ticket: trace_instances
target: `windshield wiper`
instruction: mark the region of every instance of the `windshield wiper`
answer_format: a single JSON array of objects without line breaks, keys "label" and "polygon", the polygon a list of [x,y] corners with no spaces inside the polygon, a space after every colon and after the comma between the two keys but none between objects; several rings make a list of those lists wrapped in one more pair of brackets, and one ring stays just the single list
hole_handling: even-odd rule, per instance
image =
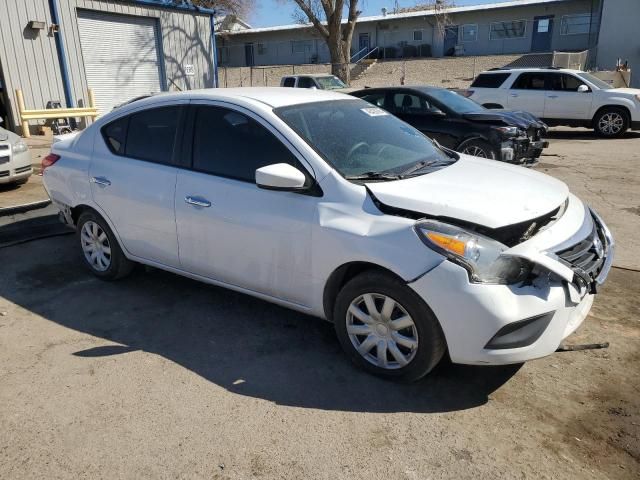
[{"label": "windshield wiper", "polygon": [[409,168],[399,174],[400,177],[404,177],[433,164],[434,163],[436,162],[432,161],[430,162],[424,161],[420,161],[413,165]]},{"label": "windshield wiper", "polygon": [[361,174],[357,175],[348,176],[344,177],[348,180],[398,180],[402,177],[400,175],[382,172],[371,171],[369,172],[365,172]]}]

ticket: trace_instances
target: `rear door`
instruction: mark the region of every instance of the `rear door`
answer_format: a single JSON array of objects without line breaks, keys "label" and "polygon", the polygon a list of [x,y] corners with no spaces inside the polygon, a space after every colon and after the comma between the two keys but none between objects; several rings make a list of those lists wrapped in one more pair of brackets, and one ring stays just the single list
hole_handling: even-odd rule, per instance
[{"label": "rear door", "polygon": [[545,103],[548,73],[544,72],[525,72],[519,74],[510,88],[507,99],[507,108],[514,110],[520,110],[528,112],[539,117],[543,117]]},{"label": "rear door", "polygon": [[302,305],[308,305],[310,301],[311,269],[311,227],[316,215],[318,197],[305,194],[261,189],[255,183],[255,170],[263,166],[279,163],[288,163],[308,173],[298,155],[272,127],[242,108],[218,102],[202,102],[191,107],[192,113],[189,122],[193,124],[192,147],[192,169],[180,171],[177,178],[176,199],[176,219],[182,268],[188,272]]},{"label": "rear door", "polygon": [[95,202],[115,227],[124,248],[133,255],[154,262],[173,267],[179,267],[174,209],[175,187],[177,172],[176,165],[180,158],[176,144],[179,137],[179,128],[185,107],[179,103],[140,110],[109,123],[96,138],[89,174],[92,195]]},{"label": "rear door", "polygon": [[549,83],[550,88],[546,93],[546,98],[543,118],[578,119],[584,120],[588,119],[593,99],[593,95],[591,89],[586,92],[578,92],[579,85],[586,85],[581,79],[576,76],[566,73],[555,72],[549,74]]}]

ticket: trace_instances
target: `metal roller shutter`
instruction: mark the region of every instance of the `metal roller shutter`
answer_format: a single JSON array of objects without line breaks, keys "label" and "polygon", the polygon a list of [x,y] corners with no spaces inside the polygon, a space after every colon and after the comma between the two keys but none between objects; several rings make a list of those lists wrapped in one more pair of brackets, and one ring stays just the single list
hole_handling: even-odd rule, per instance
[{"label": "metal roller shutter", "polygon": [[90,11],[79,11],[78,18],[81,45],[88,86],[93,89],[99,114],[104,114],[112,110],[114,106],[139,96],[162,91],[161,67],[158,44],[157,21],[153,18],[119,15]]}]

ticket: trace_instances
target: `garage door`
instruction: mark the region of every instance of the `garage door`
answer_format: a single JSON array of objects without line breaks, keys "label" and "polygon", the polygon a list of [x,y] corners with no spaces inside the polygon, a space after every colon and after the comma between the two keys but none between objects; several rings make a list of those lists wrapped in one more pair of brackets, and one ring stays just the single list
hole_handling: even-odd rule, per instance
[{"label": "garage door", "polygon": [[90,11],[79,11],[78,17],[81,45],[88,87],[93,89],[99,113],[104,114],[112,110],[114,106],[139,96],[162,91],[161,70],[158,42],[157,21],[151,18],[108,14]]}]

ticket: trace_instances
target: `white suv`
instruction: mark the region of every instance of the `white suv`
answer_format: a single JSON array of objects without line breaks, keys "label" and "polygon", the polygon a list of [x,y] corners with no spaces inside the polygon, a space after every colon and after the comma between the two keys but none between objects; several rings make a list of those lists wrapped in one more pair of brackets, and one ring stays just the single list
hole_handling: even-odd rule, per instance
[{"label": "white suv", "polygon": [[[603,221],[557,179],[527,169],[460,154],[441,148],[417,130],[387,112],[360,99],[331,92],[275,88],[215,89],[160,95],[130,103],[102,117],[77,136],[57,143],[43,162],[44,185],[65,221],[77,228],[77,248],[87,266],[96,276],[109,280],[125,276],[137,262],[250,294],[295,310],[333,321],[341,345],[356,363],[379,375],[416,379],[428,373],[447,351],[453,362],[476,364],[518,363],[553,353],[587,316],[599,285],[605,280],[613,258],[613,240]],[[237,319],[228,316],[230,335]]]},{"label": "white suv", "polygon": [[550,68],[530,68],[528,69],[494,69],[480,74],[464,94],[478,103],[488,108],[504,108],[528,111],[552,126],[560,125],[592,128],[602,137],[618,137],[630,128],[636,130],[640,130],[640,90],[628,88],[613,88],[605,82],[586,72],[578,70]]}]

